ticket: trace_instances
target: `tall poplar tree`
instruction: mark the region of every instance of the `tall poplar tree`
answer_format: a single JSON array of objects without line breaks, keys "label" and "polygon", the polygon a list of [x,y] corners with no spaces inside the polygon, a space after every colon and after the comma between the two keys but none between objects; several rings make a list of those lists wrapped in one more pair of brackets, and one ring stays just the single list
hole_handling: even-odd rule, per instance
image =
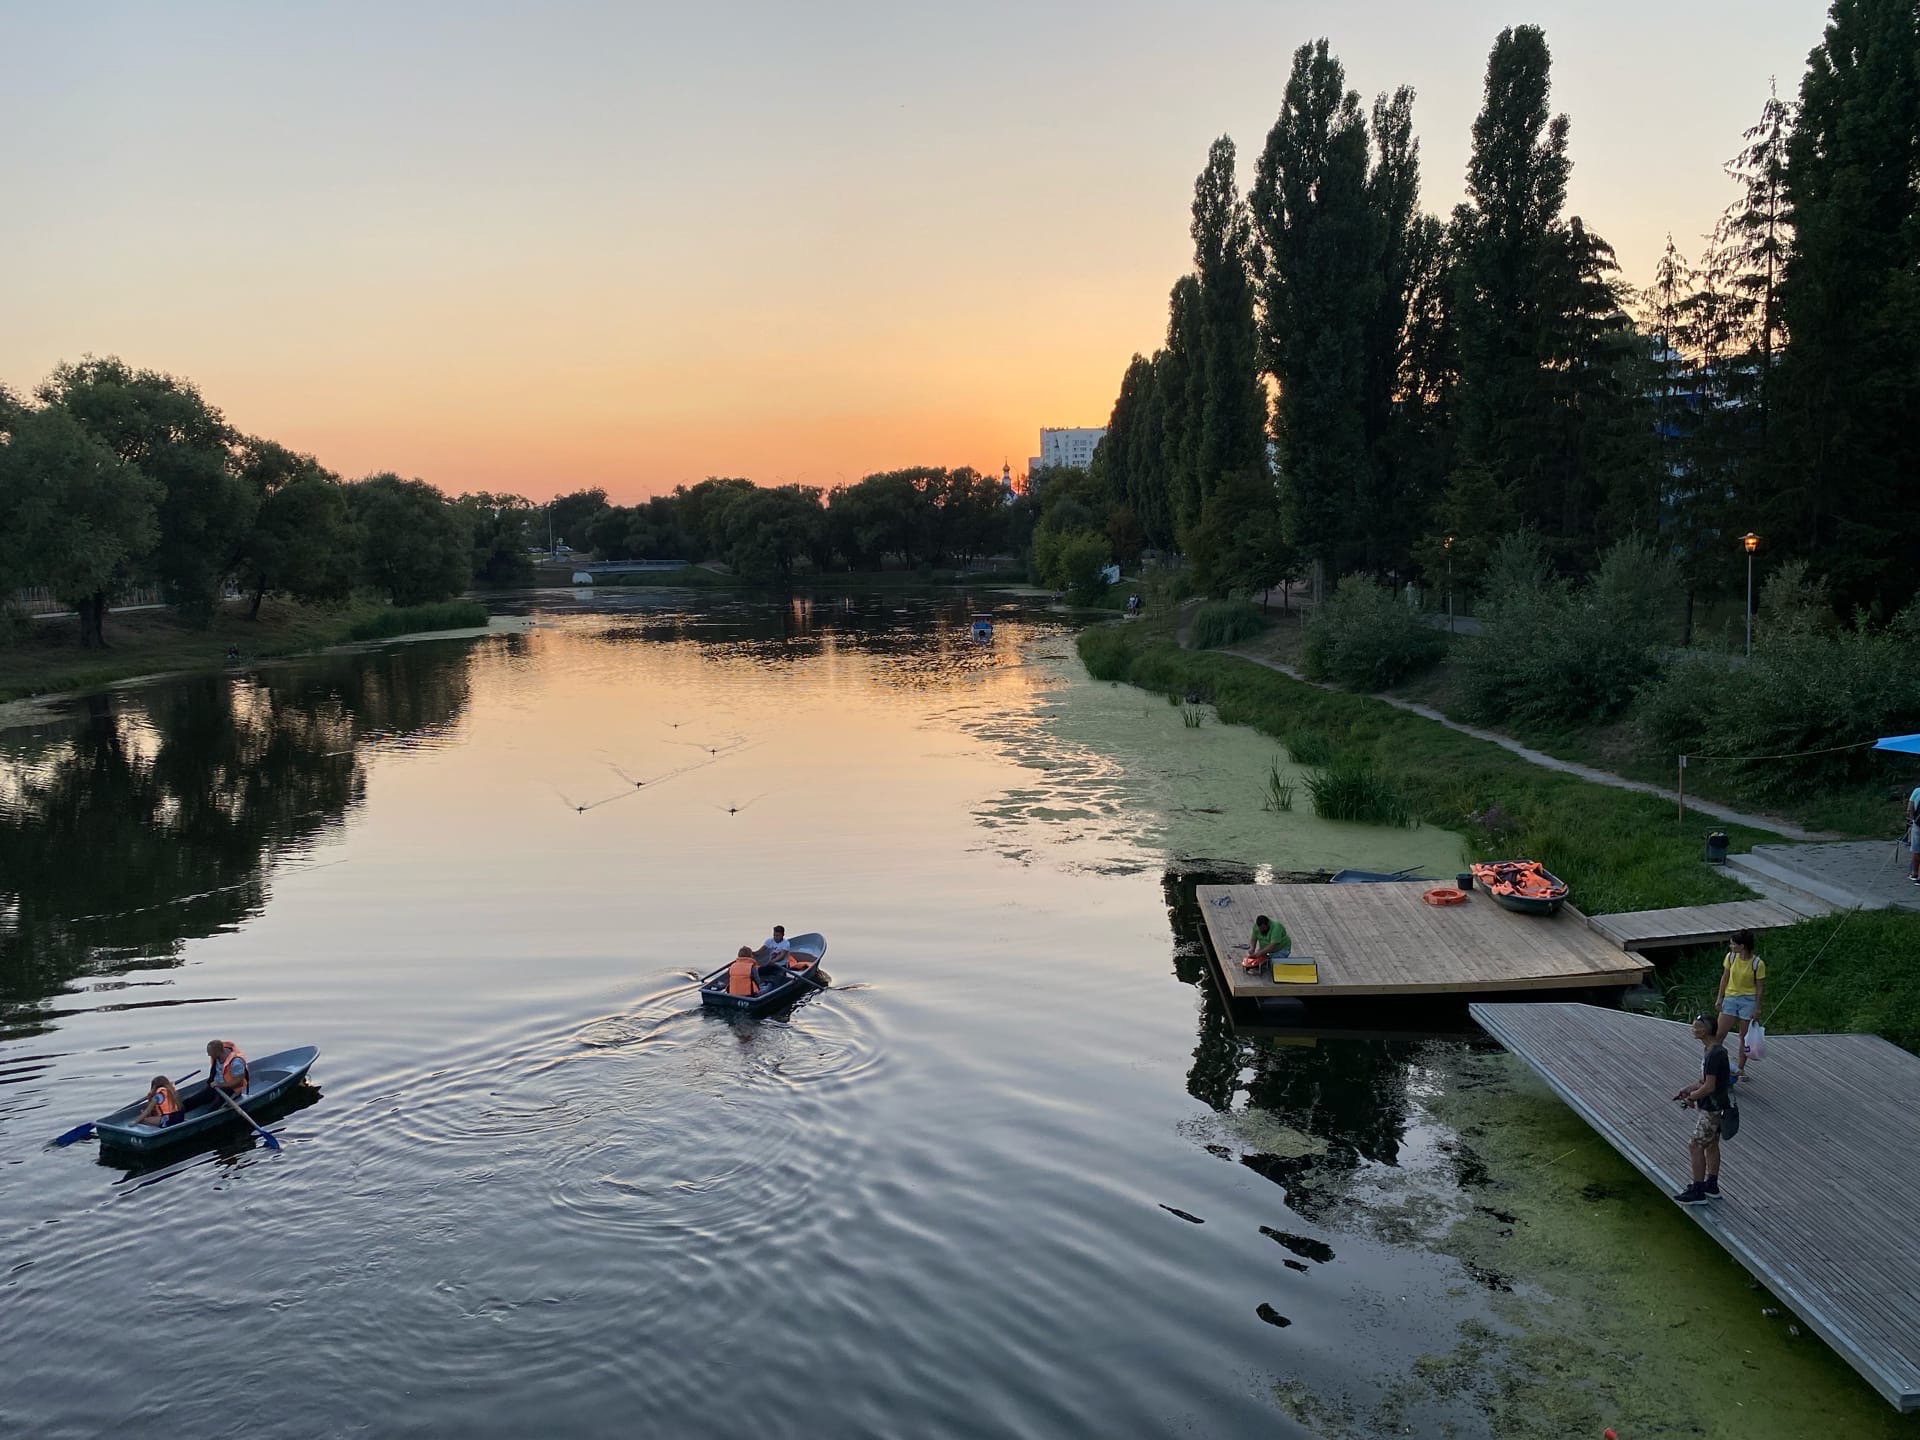
[{"label": "tall poplar tree", "polygon": [[1897,606],[1914,594],[1920,533],[1920,425],[1920,231],[1920,13],[1911,0],[1834,0],[1823,42],[1811,54],[1800,92],[1798,122],[1788,142],[1784,188],[1796,232],[1780,287],[1780,314],[1790,339],[1782,361],[1784,469],[1765,527],[1806,552],[1842,601]]},{"label": "tall poplar tree", "polygon": [[1248,267],[1252,223],[1236,182],[1234,143],[1223,135],[1212,144],[1206,167],[1197,178],[1190,222],[1200,306],[1200,339],[1189,416],[1196,428],[1194,473],[1201,504],[1228,473],[1266,474],[1266,403],[1259,376],[1258,346],[1253,287]]},{"label": "tall poplar tree", "polygon": [[1567,117],[1549,113],[1550,55],[1544,35],[1536,26],[1502,30],[1490,53],[1482,108],[1474,123],[1467,177],[1468,202],[1455,210],[1450,241],[1456,253],[1454,306],[1459,366],[1457,462],[1471,470],[1475,488],[1490,482],[1507,493],[1524,521],[1546,525],[1560,509],[1553,454],[1561,439],[1553,422],[1555,306],[1564,299],[1565,256],[1561,220],[1570,170]]},{"label": "tall poplar tree", "polygon": [[1369,139],[1358,93],[1347,88],[1344,70],[1323,39],[1296,50],[1280,113],[1267,139],[1250,199],[1262,247],[1263,350],[1279,389],[1274,424],[1289,542],[1335,575],[1365,563],[1364,535],[1375,508],[1367,430],[1368,340],[1381,303],[1380,230],[1369,192]]},{"label": "tall poplar tree", "polygon": [[1445,466],[1437,390],[1445,381],[1433,372],[1435,336],[1428,332],[1435,287],[1442,267],[1442,232],[1438,221],[1420,211],[1419,145],[1412,126],[1413,89],[1404,86],[1375,100],[1371,117],[1374,158],[1368,181],[1368,200],[1376,221],[1376,303],[1366,331],[1365,425],[1374,504],[1359,537],[1360,567],[1376,574],[1404,574],[1412,565],[1412,551],[1427,520]]}]

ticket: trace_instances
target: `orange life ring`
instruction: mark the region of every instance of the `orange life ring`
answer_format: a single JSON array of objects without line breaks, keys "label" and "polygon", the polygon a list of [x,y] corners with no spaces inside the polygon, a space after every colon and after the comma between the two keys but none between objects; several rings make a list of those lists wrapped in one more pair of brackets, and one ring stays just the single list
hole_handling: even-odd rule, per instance
[{"label": "orange life ring", "polygon": [[1463,904],[1467,899],[1466,893],[1458,888],[1450,887],[1436,887],[1423,893],[1422,899],[1427,904],[1435,906],[1449,906]]}]

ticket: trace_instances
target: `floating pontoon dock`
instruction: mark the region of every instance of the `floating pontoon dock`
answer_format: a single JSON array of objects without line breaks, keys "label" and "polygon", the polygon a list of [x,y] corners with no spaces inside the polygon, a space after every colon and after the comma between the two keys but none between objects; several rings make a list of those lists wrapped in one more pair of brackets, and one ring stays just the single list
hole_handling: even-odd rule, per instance
[{"label": "floating pontoon dock", "polygon": [[[1764,1057],[1748,1062],[1753,1082],[1735,1089],[1743,1120],[1738,1135],[1723,1146],[1723,1198],[1688,1210],[1696,1221],[1900,1411],[1920,1411],[1920,1239],[1914,1226],[1916,1178],[1920,1178],[1920,1059],[1871,1034],[1768,1036]],[[1475,1003],[1469,1011],[1484,1029],[1541,1076],[1554,1091],[1648,1179],[1672,1194],[1688,1181],[1691,1116],[1668,1098],[1700,1073],[1701,1048],[1682,1023],[1571,1003]]]},{"label": "floating pontoon dock", "polygon": [[[1315,998],[1517,992],[1533,990],[1626,987],[1640,982],[1651,969],[1650,963],[1611,944],[1570,907],[1549,918],[1504,911],[1482,892],[1472,891],[1465,903],[1438,908],[1422,901],[1432,881],[1348,884],[1200,885],[1195,890],[1216,959],[1230,993],[1235,999]],[[1278,984],[1263,972],[1248,975],[1240,966],[1255,918],[1263,913],[1287,926],[1295,956],[1316,961],[1317,984]]]}]

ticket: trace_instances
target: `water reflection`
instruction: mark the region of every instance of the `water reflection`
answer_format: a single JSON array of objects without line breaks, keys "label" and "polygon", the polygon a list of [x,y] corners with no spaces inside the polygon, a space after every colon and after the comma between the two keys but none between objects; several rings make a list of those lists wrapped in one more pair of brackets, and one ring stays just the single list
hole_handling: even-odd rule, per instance
[{"label": "water reflection", "polygon": [[[1212,973],[1195,889],[1202,884],[1250,883],[1255,876],[1249,866],[1168,868],[1161,879],[1174,940],[1173,959],[1175,974],[1200,993],[1197,1040],[1187,1075],[1187,1091],[1218,1115],[1237,1118],[1210,1129],[1209,1149],[1230,1157],[1286,1189],[1288,1208],[1316,1220],[1349,1191],[1351,1177],[1368,1165],[1396,1166],[1412,1120],[1410,1085],[1417,1040],[1383,1033],[1368,1037],[1343,1030],[1336,1043],[1321,1043],[1322,1036],[1311,1029],[1238,1025]],[[1295,1137],[1318,1137],[1318,1143],[1303,1144]]]},{"label": "water reflection", "polygon": [[86,979],[177,965],[184,942],[234,928],[263,908],[268,871],[336,827],[365,797],[364,749],[380,740],[416,744],[447,732],[468,702],[467,649],[409,645],[375,656],[343,657],[245,676],[209,675],[90,696],[58,719],[0,735],[0,932],[0,1035],[32,1033],[62,1012],[48,1002]]}]

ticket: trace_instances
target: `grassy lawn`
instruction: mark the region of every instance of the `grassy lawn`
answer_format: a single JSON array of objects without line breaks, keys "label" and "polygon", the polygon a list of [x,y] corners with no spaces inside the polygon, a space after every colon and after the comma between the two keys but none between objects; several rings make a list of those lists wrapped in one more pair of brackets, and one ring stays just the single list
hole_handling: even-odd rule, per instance
[{"label": "grassy lawn", "polygon": [[331,610],[270,599],[263,603],[258,621],[249,618],[244,602],[223,607],[205,629],[186,624],[170,610],[156,609],[109,614],[105,623],[106,649],[84,649],[79,645],[78,621],[70,618],[35,621],[26,641],[0,652],[0,701],[42,694],[92,688],[136,676],[224,665],[230,647],[251,660],[316,650],[348,640],[487,624],[486,608],[474,602],[452,602],[439,606],[397,607],[361,601]]}]

